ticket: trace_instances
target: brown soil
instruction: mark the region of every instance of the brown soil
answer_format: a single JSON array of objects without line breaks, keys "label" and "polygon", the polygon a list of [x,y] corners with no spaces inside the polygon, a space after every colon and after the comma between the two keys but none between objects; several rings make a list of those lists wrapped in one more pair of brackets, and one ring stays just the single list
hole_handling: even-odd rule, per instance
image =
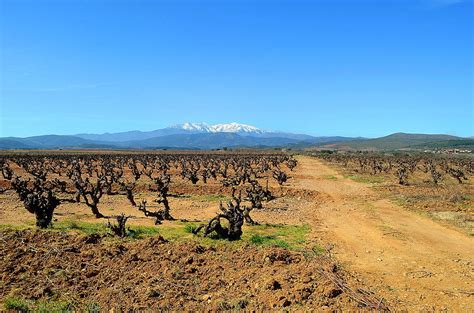
[{"label": "brown soil", "polygon": [[30,299],[67,299],[77,304],[99,303],[101,310],[171,310],[175,311],[244,309],[249,310],[267,310],[284,307],[301,309],[318,308],[329,310],[360,308],[360,303],[353,299],[359,299],[367,303],[381,304],[379,300],[367,293],[355,292],[348,289],[343,274],[334,262],[324,257],[306,257],[302,254],[274,248],[263,249],[247,246],[234,249],[224,246],[218,249],[200,246],[195,243],[170,243],[159,237],[127,242],[101,238],[97,235],[81,236],[72,234],[27,230],[0,232],[2,283],[0,287],[0,296],[15,295]]},{"label": "brown soil", "polygon": [[[333,243],[335,257],[339,260],[351,271],[361,274],[368,285],[393,303],[397,309],[420,310],[434,310],[451,309],[455,311],[470,311],[474,306],[474,291],[472,283],[474,278],[474,239],[461,231],[438,223],[429,218],[406,209],[390,201],[371,188],[369,184],[358,183],[344,177],[318,160],[302,158],[298,170],[304,172],[307,178],[294,180],[296,185],[327,195],[331,199],[315,210],[307,211],[308,221],[313,221],[316,236]],[[336,177],[329,181],[327,177]]]}]

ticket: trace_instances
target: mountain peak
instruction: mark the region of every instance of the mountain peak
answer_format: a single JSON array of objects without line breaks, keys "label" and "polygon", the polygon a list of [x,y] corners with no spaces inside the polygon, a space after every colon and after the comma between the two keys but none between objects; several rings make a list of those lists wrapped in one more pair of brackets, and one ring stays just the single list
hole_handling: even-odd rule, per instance
[{"label": "mountain peak", "polygon": [[223,132],[244,133],[262,133],[264,132],[254,126],[232,122],[233,123],[225,124],[218,124],[211,126],[211,131],[214,132]]},{"label": "mountain peak", "polygon": [[[254,146],[258,145],[269,146],[277,146],[285,144],[289,144],[314,142],[317,138],[307,135],[262,130],[254,126],[235,122],[214,124],[215,125],[199,122],[187,122],[167,127],[150,131],[132,131],[116,133],[94,134],[79,134],[74,136],[87,140],[96,144],[100,144],[109,146],[114,144],[118,147],[134,147],[143,148],[157,147],[202,148],[217,147],[218,140],[220,140],[221,147],[226,146],[228,147],[240,145],[245,146]],[[4,146],[13,146],[9,143]],[[207,143],[199,142],[207,140]]]},{"label": "mountain peak", "polygon": [[216,133],[220,132],[229,133],[243,133],[247,134],[251,133],[260,134],[264,132],[257,127],[250,125],[237,123],[235,122],[225,124],[221,124],[209,125],[206,123],[193,123],[188,122],[172,126],[168,128],[179,129],[189,131],[199,132]]},{"label": "mountain peak", "polygon": [[201,131],[206,132],[209,127],[209,125],[205,123],[196,123],[184,122],[186,123],[174,125],[167,128],[177,129],[181,129],[191,131]]}]

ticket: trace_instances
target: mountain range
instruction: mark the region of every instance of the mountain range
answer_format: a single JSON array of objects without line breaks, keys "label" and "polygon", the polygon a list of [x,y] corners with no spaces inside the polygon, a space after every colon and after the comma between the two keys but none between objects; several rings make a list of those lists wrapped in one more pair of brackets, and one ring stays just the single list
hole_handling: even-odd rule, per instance
[{"label": "mountain range", "polygon": [[214,149],[227,147],[232,148],[246,148],[290,147],[299,148],[317,147],[323,149],[392,150],[410,148],[422,149],[439,142],[445,146],[455,145],[464,147],[474,145],[474,139],[443,135],[407,134],[399,133],[380,138],[370,139],[358,137],[349,137],[331,136],[319,137],[302,134],[274,131],[265,131],[254,126],[236,123],[209,125],[205,123],[185,123],[151,131],[134,131],[97,134],[53,135],[35,136],[23,138],[17,137],[6,137],[0,138],[0,149],[6,150],[17,149],[166,149]]},{"label": "mountain range", "polygon": [[74,136],[85,139],[97,141],[116,142],[126,142],[148,140],[154,138],[172,135],[219,134],[235,134],[241,136],[263,138],[282,138],[293,139],[297,141],[313,140],[316,137],[302,134],[296,134],[280,132],[264,131],[254,126],[236,123],[209,125],[205,123],[187,123],[175,125],[165,128],[146,132],[138,131],[121,132],[117,133],[91,134],[78,134]]},{"label": "mountain range", "polygon": [[360,140],[356,140],[349,142],[336,142],[319,145],[319,148],[342,150],[360,150],[364,151],[381,150],[429,150],[453,148],[474,150],[474,138],[471,137],[467,138],[441,134],[417,134],[395,133],[390,135],[378,138]]},{"label": "mountain range", "polygon": [[22,138],[16,137],[6,137],[0,138],[0,149],[68,149],[77,148],[88,149],[92,148],[115,149],[157,149],[161,148],[182,149],[212,149],[228,147],[281,147],[291,145],[307,145],[335,141],[340,142],[356,139],[348,137],[316,137],[308,135],[283,132],[265,131],[254,126],[236,123],[209,125],[205,123],[185,123],[151,131],[132,131],[115,133],[63,135],[47,135]]}]

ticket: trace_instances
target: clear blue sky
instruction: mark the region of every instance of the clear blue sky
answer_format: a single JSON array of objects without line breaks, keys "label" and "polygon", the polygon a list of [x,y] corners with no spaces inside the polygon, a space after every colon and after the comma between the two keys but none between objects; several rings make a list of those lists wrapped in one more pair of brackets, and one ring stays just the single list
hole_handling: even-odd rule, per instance
[{"label": "clear blue sky", "polygon": [[237,121],[262,128],[322,135],[379,136],[394,132],[443,133],[465,136],[474,136],[474,80],[473,57],[474,9],[472,0],[305,0],[140,1],[82,1],[0,0],[1,65],[0,88],[0,136],[23,136],[49,134],[99,133],[132,130],[151,130],[186,121],[215,123]]}]

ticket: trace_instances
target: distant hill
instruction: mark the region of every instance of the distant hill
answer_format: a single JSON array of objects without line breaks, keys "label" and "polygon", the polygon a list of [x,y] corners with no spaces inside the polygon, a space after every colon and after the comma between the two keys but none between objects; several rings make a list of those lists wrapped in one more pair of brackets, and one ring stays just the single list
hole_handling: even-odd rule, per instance
[{"label": "distant hill", "polygon": [[448,140],[445,141],[433,142],[422,144],[414,145],[409,147],[409,148],[416,149],[432,149],[430,150],[439,149],[465,149],[474,151],[474,138],[471,139],[469,138],[466,139]]},{"label": "distant hill", "polygon": [[54,135],[38,136],[23,138],[9,137],[0,139],[0,149],[60,149],[73,148],[84,149],[88,148],[99,149],[155,149],[159,148],[194,149],[211,149],[227,147],[306,147],[310,145],[336,141],[340,142],[356,139],[348,137],[316,137],[308,135],[274,131],[267,131],[261,130],[254,126],[236,123],[210,125],[203,123],[185,123],[151,131],[132,131],[115,133],[93,134],[81,134],[70,136]]},{"label": "distant hill", "polygon": [[26,142],[21,138],[9,137],[5,137],[7,138],[0,138],[0,148],[1,150],[22,149],[34,149],[37,148],[33,145],[28,144],[28,142]]},{"label": "distant hill", "polygon": [[43,136],[36,136],[24,138],[10,137],[4,138],[0,138],[0,149],[52,149],[68,147],[77,147],[82,145],[95,144],[95,142],[77,137],[73,136],[51,135],[47,135]]},{"label": "distant hill", "polygon": [[462,141],[470,139],[448,135],[438,134],[440,135],[421,134],[395,133],[387,136],[373,139],[356,140],[345,142],[337,142],[318,145],[321,148],[341,149],[362,150],[395,150],[415,148],[421,148],[428,144],[433,145],[440,142],[447,144],[445,147],[451,147],[452,144],[456,144],[460,140]]},{"label": "distant hill", "polygon": [[13,149],[165,149],[212,149],[228,147],[237,148],[265,148],[282,147],[298,149],[312,148],[325,149],[372,150],[428,149],[445,148],[456,148],[471,149],[474,139],[464,138],[447,135],[434,135],[398,133],[383,137],[372,139],[333,136],[325,137],[314,137],[309,135],[262,131],[253,126],[233,123],[205,126],[208,124],[186,124],[149,132],[134,131],[121,133],[96,135],[92,134],[79,136],[55,135],[36,136],[24,138],[10,137],[0,138],[0,149],[6,150]]},{"label": "distant hill", "polygon": [[237,134],[241,136],[264,138],[287,138],[302,141],[311,141],[317,137],[303,134],[296,134],[284,132],[266,131],[260,129],[254,126],[236,123],[209,125],[205,123],[187,123],[175,125],[160,129],[149,131],[131,131],[114,133],[94,134],[78,134],[73,136],[89,140],[115,143],[119,143],[144,140],[173,135],[215,134]]},{"label": "distant hill", "polygon": [[227,147],[281,147],[293,144],[301,143],[301,140],[277,137],[263,138],[248,136],[244,136],[233,133],[202,133],[200,134],[180,134],[156,137],[143,140],[136,140],[121,142],[98,142],[77,137],[52,135],[23,138],[0,138],[0,149],[47,149],[70,148],[87,149],[85,148],[104,149],[146,149],[169,148],[192,149],[211,149]]},{"label": "distant hill", "polygon": [[115,144],[120,147],[148,149],[165,147],[172,148],[184,148],[207,149],[211,149],[227,147],[242,147],[265,146],[269,147],[274,146],[282,146],[293,143],[299,142],[299,140],[284,138],[258,138],[247,136],[243,136],[233,133],[206,133],[204,134],[181,134],[157,137],[144,140],[116,143]]}]

